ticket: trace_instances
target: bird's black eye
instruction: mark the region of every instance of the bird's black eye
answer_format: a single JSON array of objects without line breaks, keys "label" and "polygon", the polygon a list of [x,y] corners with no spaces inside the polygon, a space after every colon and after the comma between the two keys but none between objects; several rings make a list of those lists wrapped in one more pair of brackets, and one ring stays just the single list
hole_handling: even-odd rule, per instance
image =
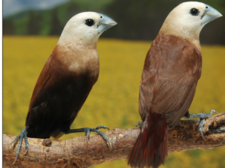
[{"label": "bird's black eye", "polygon": [[195,8],[192,8],[190,11],[191,15],[196,16],[199,14],[199,10]]},{"label": "bird's black eye", "polygon": [[94,25],[94,20],[91,19],[87,19],[85,22],[85,23],[87,26],[91,26]]}]

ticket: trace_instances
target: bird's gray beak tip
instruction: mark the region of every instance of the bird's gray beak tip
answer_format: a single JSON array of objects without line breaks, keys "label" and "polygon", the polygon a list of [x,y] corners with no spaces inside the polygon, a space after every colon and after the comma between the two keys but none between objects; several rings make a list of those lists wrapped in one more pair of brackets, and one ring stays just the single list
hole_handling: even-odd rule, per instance
[{"label": "bird's gray beak tip", "polygon": [[217,10],[218,14],[217,12],[217,18],[223,17],[223,15],[218,11]]},{"label": "bird's gray beak tip", "polygon": [[117,25],[117,24],[118,23],[113,20],[109,21],[111,22],[106,22],[102,23],[102,24],[114,26]]},{"label": "bird's gray beak tip", "polygon": [[118,24],[119,23],[115,22],[110,24],[112,25],[113,26],[114,26]]},{"label": "bird's gray beak tip", "polygon": [[203,17],[202,16],[202,20],[201,23],[204,24],[205,24],[214,20],[223,16],[221,13],[212,7],[208,5],[207,6],[206,4],[207,8]]},{"label": "bird's gray beak tip", "polygon": [[117,25],[119,23],[115,22],[114,25]]},{"label": "bird's gray beak tip", "polygon": [[107,16],[103,14],[100,14],[101,17],[98,28],[98,33],[103,33],[101,32],[105,31],[114,26],[117,25],[117,21],[116,23],[114,20]]}]

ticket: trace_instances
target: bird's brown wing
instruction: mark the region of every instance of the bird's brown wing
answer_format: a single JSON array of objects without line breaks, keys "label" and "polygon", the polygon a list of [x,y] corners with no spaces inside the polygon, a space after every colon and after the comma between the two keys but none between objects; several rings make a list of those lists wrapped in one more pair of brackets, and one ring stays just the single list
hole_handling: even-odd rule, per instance
[{"label": "bird's brown wing", "polygon": [[51,75],[51,70],[52,56],[50,56],[45,64],[37,81],[34,89],[33,92],[30,102],[29,108],[33,108],[38,105],[45,100],[42,99],[46,96],[41,96],[41,95],[46,92],[42,91],[45,89],[46,85],[46,83],[47,85],[50,79],[50,81],[52,80]]},{"label": "bird's brown wing", "polygon": [[61,61],[57,59],[57,52],[53,51],[52,55],[48,59],[41,73],[35,86],[31,100],[29,109],[26,121],[26,126],[29,126],[28,135],[30,137],[43,138],[47,138],[54,134],[61,131],[61,132],[69,130],[71,125],[77,114],[87,97],[93,85],[89,85],[88,78],[86,74],[77,74],[69,71],[65,65],[63,65]]},{"label": "bird's brown wing", "polygon": [[26,126],[29,126],[30,128],[28,131],[28,136],[31,137],[40,137],[42,138],[49,137],[48,133],[54,124],[54,121],[59,115],[56,110],[54,115],[53,111],[54,109],[52,102],[57,101],[57,95],[54,95],[54,91],[58,86],[62,80],[62,76],[60,72],[61,68],[62,67],[58,64],[60,63],[56,58],[56,52],[53,51],[52,55],[49,57],[44,66],[34,88],[30,103],[29,109],[26,120]]},{"label": "bird's brown wing", "polygon": [[165,113],[168,125],[172,129],[180,119],[187,111],[190,106],[193,99],[198,79],[200,78],[201,72],[201,52],[197,50],[192,43],[188,41],[178,37],[161,35],[159,34],[153,43],[151,48],[147,54],[146,58],[140,87],[139,102],[139,111],[142,118],[144,120],[147,112],[154,112],[160,114]]}]

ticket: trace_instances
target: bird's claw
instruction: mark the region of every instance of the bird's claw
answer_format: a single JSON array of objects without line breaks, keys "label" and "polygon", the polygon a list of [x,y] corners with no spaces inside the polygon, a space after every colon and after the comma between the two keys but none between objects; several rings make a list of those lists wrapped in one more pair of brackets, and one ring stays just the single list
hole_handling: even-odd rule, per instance
[{"label": "bird's claw", "polygon": [[199,131],[204,141],[206,141],[206,139],[204,137],[203,130],[204,132],[204,127],[203,127],[205,123],[205,119],[200,119],[199,127]]},{"label": "bird's claw", "polygon": [[86,128],[85,133],[86,137],[87,135],[87,140],[89,140],[90,132],[90,128]]},{"label": "bird's claw", "polygon": [[211,109],[209,114],[210,116],[208,117],[211,117],[213,113],[217,113],[218,115],[218,112],[213,109]]},{"label": "bird's claw", "polygon": [[28,126],[27,128],[23,129],[19,135],[12,141],[10,145],[19,139],[20,139],[19,142],[18,147],[16,151],[16,157],[13,163],[12,163],[13,165],[16,161],[18,157],[22,144],[23,139],[25,139],[26,147],[25,155],[27,153],[29,148],[29,144],[27,138],[27,130]]},{"label": "bird's claw", "polygon": [[201,113],[196,114],[192,114],[188,117],[184,116],[183,118],[187,119],[194,118],[200,118],[199,129],[199,131],[203,139],[203,140],[207,141],[206,140],[204,137],[204,133],[203,135],[204,129],[204,127],[203,127],[205,123],[205,119],[210,117],[214,114],[212,113],[219,113],[217,112],[213,109],[211,110],[210,110],[209,114],[203,112]]},{"label": "bird's claw", "polygon": [[109,128],[105,126],[99,126],[95,128],[88,128],[90,127],[85,128],[85,135],[87,135],[87,141],[89,139],[90,133],[91,132],[95,132],[102,136],[102,138],[106,141],[108,146],[110,147],[110,143],[109,140],[106,135],[99,130],[100,129],[104,128],[102,129],[108,129],[109,131]]},{"label": "bird's claw", "polygon": [[211,109],[209,113],[209,114],[203,112],[201,113],[202,115],[200,118],[199,128],[199,132],[200,132],[202,137],[205,142],[206,140],[204,137],[203,130],[204,132],[204,127],[203,127],[205,123],[205,119],[210,117],[214,114],[212,113],[219,113],[217,112],[213,109]]},{"label": "bird's claw", "polygon": [[204,137],[204,133],[203,135],[204,129],[204,127],[203,127],[205,123],[205,119],[210,117],[214,114],[212,113],[219,113],[217,112],[213,109],[211,109],[209,113],[209,114],[203,112],[198,114],[194,114],[190,115],[190,117],[189,118],[185,117],[184,116],[185,119],[196,118],[200,118],[199,128],[199,132],[200,132],[203,139],[203,140],[207,141],[206,140]]},{"label": "bird's claw", "polygon": [[110,130],[108,127],[104,126],[97,126],[96,129],[106,129]]},{"label": "bird's claw", "polygon": [[196,114],[192,114],[188,117],[184,116],[182,117],[186,119],[196,118],[205,119],[211,117],[213,113],[219,113],[217,112],[213,109],[211,110],[210,110],[209,114],[203,112],[201,113]]},{"label": "bird's claw", "polygon": [[137,125],[135,126],[138,127],[141,129],[143,125],[143,122],[138,121]]}]

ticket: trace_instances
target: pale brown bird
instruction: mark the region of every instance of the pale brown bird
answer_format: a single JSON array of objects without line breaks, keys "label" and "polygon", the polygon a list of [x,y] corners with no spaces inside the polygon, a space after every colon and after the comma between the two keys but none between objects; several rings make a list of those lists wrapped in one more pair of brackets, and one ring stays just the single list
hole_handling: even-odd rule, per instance
[{"label": "pale brown bird", "polygon": [[143,122],[141,131],[128,157],[128,164],[132,167],[154,167],[154,168],[158,167],[165,162],[165,158],[168,152],[167,150],[168,130],[174,128],[174,127],[184,115],[189,116],[188,110],[194,97],[197,83],[201,75],[202,63],[202,59],[201,48],[199,40],[199,34],[203,27],[209,22],[217,18],[222,16],[218,11],[206,4],[199,2],[184,2],[171,11],[165,20],[146,57],[140,85],[139,102],[139,112]]},{"label": "pale brown bird", "polygon": [[[69,20],[64,29],[55,48],[45,64],[43,69],[38,79],[33,92],[26,120],[26,128],[21,133],[13,142],[20,138],[19,146],[17,150],[17,159],[23,138],[25,139],[28,151],[28,145],[27,137],[44,138],[48,138],[51,136],[58,138],[64,134],[67,134],[77,132],[85,132],[88,138],[91,131],[98,132],[107,142],[108,139],[98,128],[108,128],[104,126],[100,126],[95,128],[89,128],[89,127],[77,129],[70,129],[70,127],[73,122],[95,83],[97,81],[99,73],[99,59],[97,49],[97,42],[100,35],[108,29],[117,24],[114,20],[105,15],[94,12],[84,12],[76,15]],[[94,111],[91,115],[96,115]]]}]

